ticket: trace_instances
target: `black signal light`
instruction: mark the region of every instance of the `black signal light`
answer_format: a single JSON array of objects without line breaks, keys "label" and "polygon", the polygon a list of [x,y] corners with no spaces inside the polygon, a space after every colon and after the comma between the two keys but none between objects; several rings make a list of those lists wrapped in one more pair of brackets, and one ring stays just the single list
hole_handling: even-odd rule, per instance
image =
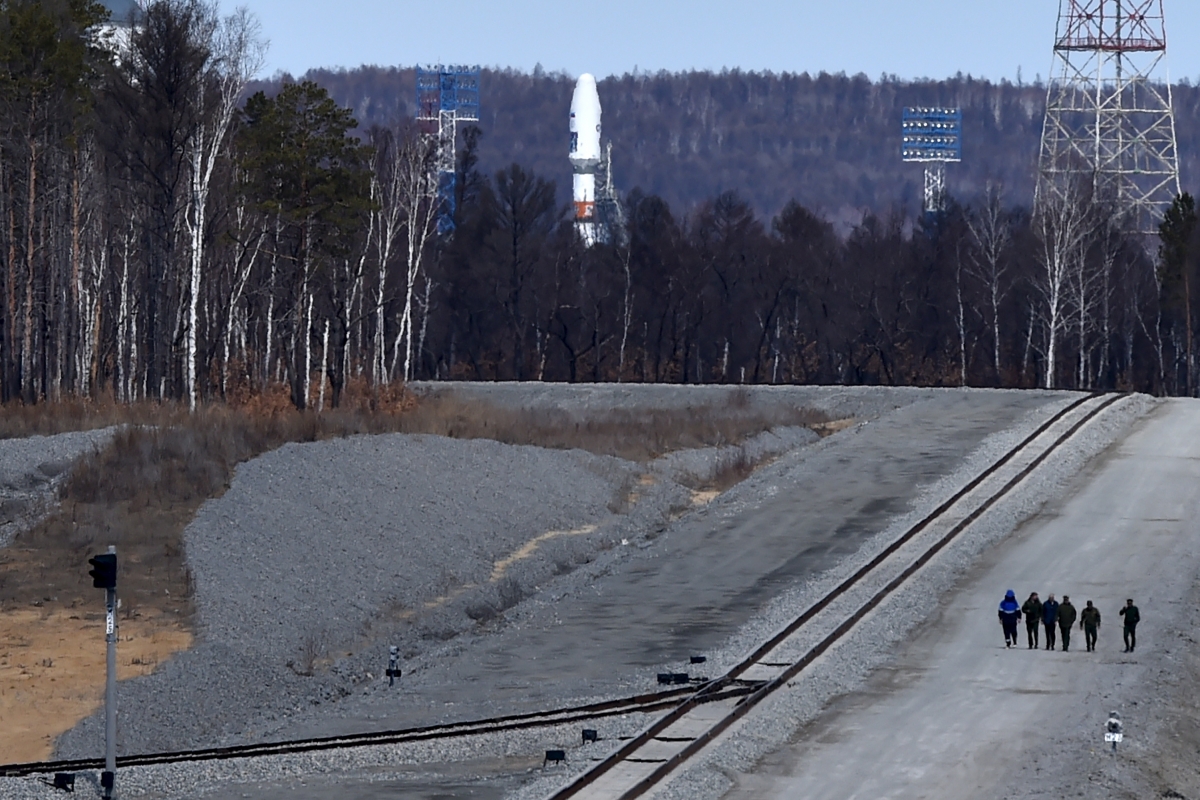
[{"label": "black signal light", "polygon": [[116,589],[117,567],[116,554],[101,554],[89,559],[88,563],[94,567],[89,572],[93,579],[94,588]]}]

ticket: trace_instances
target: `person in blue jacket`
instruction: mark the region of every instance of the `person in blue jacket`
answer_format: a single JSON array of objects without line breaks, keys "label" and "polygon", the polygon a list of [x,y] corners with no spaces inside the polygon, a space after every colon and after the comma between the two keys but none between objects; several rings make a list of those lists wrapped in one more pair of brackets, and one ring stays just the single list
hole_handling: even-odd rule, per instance
[{"label": "person in blue jacket", "polygon": [[1008,590],[1004,599],[1000,604],[998,613],[1005,635],[1006,647],[1011,647],[1018,642],[1018,623],[1021,617],[1021,609],[1013,590]]}]

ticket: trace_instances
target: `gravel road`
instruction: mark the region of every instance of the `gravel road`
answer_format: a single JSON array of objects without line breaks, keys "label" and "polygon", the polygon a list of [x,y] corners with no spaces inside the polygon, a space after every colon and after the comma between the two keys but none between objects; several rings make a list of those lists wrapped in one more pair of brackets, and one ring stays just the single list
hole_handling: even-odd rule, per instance
[{"label": "gravel road", "polygon": [[[1149,401],[1133,398],[1049,464],[1049,480],[1033,480],[1014,498],[998,505],[894,599],[865,622],[853,641],[827,657],[767,709],[751,715],[658,798],[902,798],[1195,797],[1200,794],[1196,726],[1186,718],[1197,709],[1193,623],[1200,608],[1200,543],[1192,523],[1200,505],[1197,435],[1200,431],[1200,405],[1191,400],[1166,402],[1138,421]],[[1006,588],[1014,588],[1022,600],[1032,590],[1070,595],[1078,607],[1091,598],[1105,615],[1097,653],[1087,653],[1077,626],[1069,652],[1004,648],[994,609]],[[1143,614],[1137,654],[1123,654],[1118,610],[1127,596],[1135,597]],[[1129,739],[1114,757],[1102,742],[1102,724],[1113,707],[1124,715]],[[1133,423],[1132,432],[1081,471],[1086,451],[1096,452]],[[1050,501],[1011,536],[1013,514],[1028,516],[1041,499]]]}]

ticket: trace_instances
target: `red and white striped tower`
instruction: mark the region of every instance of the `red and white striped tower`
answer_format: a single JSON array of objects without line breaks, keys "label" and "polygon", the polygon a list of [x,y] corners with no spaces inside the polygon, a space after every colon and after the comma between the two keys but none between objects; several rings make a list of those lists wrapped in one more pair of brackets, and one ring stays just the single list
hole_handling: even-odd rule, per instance
[{"label": "red and white striped tower", "polygon": [[1180,191],[1177,145],[1170,84],[1166,66],[1166,37],[1163,0],[1061,0],[1041,147],[1035,207],[1063,200],[1070,193],[1086,186],[1102,201],[1113,204],[1129,231],[1154,233],[1165,209]]}]

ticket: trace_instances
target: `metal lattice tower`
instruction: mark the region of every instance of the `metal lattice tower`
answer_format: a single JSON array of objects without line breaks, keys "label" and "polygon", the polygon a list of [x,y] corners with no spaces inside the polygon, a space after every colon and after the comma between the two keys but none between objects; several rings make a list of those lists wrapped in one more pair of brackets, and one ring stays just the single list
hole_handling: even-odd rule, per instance
[{"label": "metal lattice tower", "polygon": [[1180,192],[1178,157],[1171,90],[1166,71],[1166,34],[1162,0],[1061,0],[1040,154],[1035,209],[1047,202],[1061,202],[1080,185],[1089,186],[1099,200],[1112,203],[1130,232],[1154,233],[1164,210]]},{"label": "metal lattice tower", "polygon": [[622,243],[625,233],[625,222],[624,211],[612,175],[612,145],[609,141],[605,146],[604,157],[597,172],[596,191],[596,212],[599,241],[609,244]]},{"label": "metal lattice tower", "polygon": [[906,108],[903,113],[902,126],[902,157],[905,162],[925,163],[924,198],[924,209],[927,214],[934,215],[944,212],[946,204],[946,164],[960,162],[962,158],[962,109],[938,108]]},{"label": "metal lattice tower", "polygon": [[417,104],[417,120],[423,133],[436,139],[436,154],[435,165],[440,211],[438,219],[438,230],[441,235],[450,235],[454,232],[457,194],[457,160],[456,156],[457,126],[459,122],[475,122],[479,120],[479,66],[437,66],[416,69]]}]

